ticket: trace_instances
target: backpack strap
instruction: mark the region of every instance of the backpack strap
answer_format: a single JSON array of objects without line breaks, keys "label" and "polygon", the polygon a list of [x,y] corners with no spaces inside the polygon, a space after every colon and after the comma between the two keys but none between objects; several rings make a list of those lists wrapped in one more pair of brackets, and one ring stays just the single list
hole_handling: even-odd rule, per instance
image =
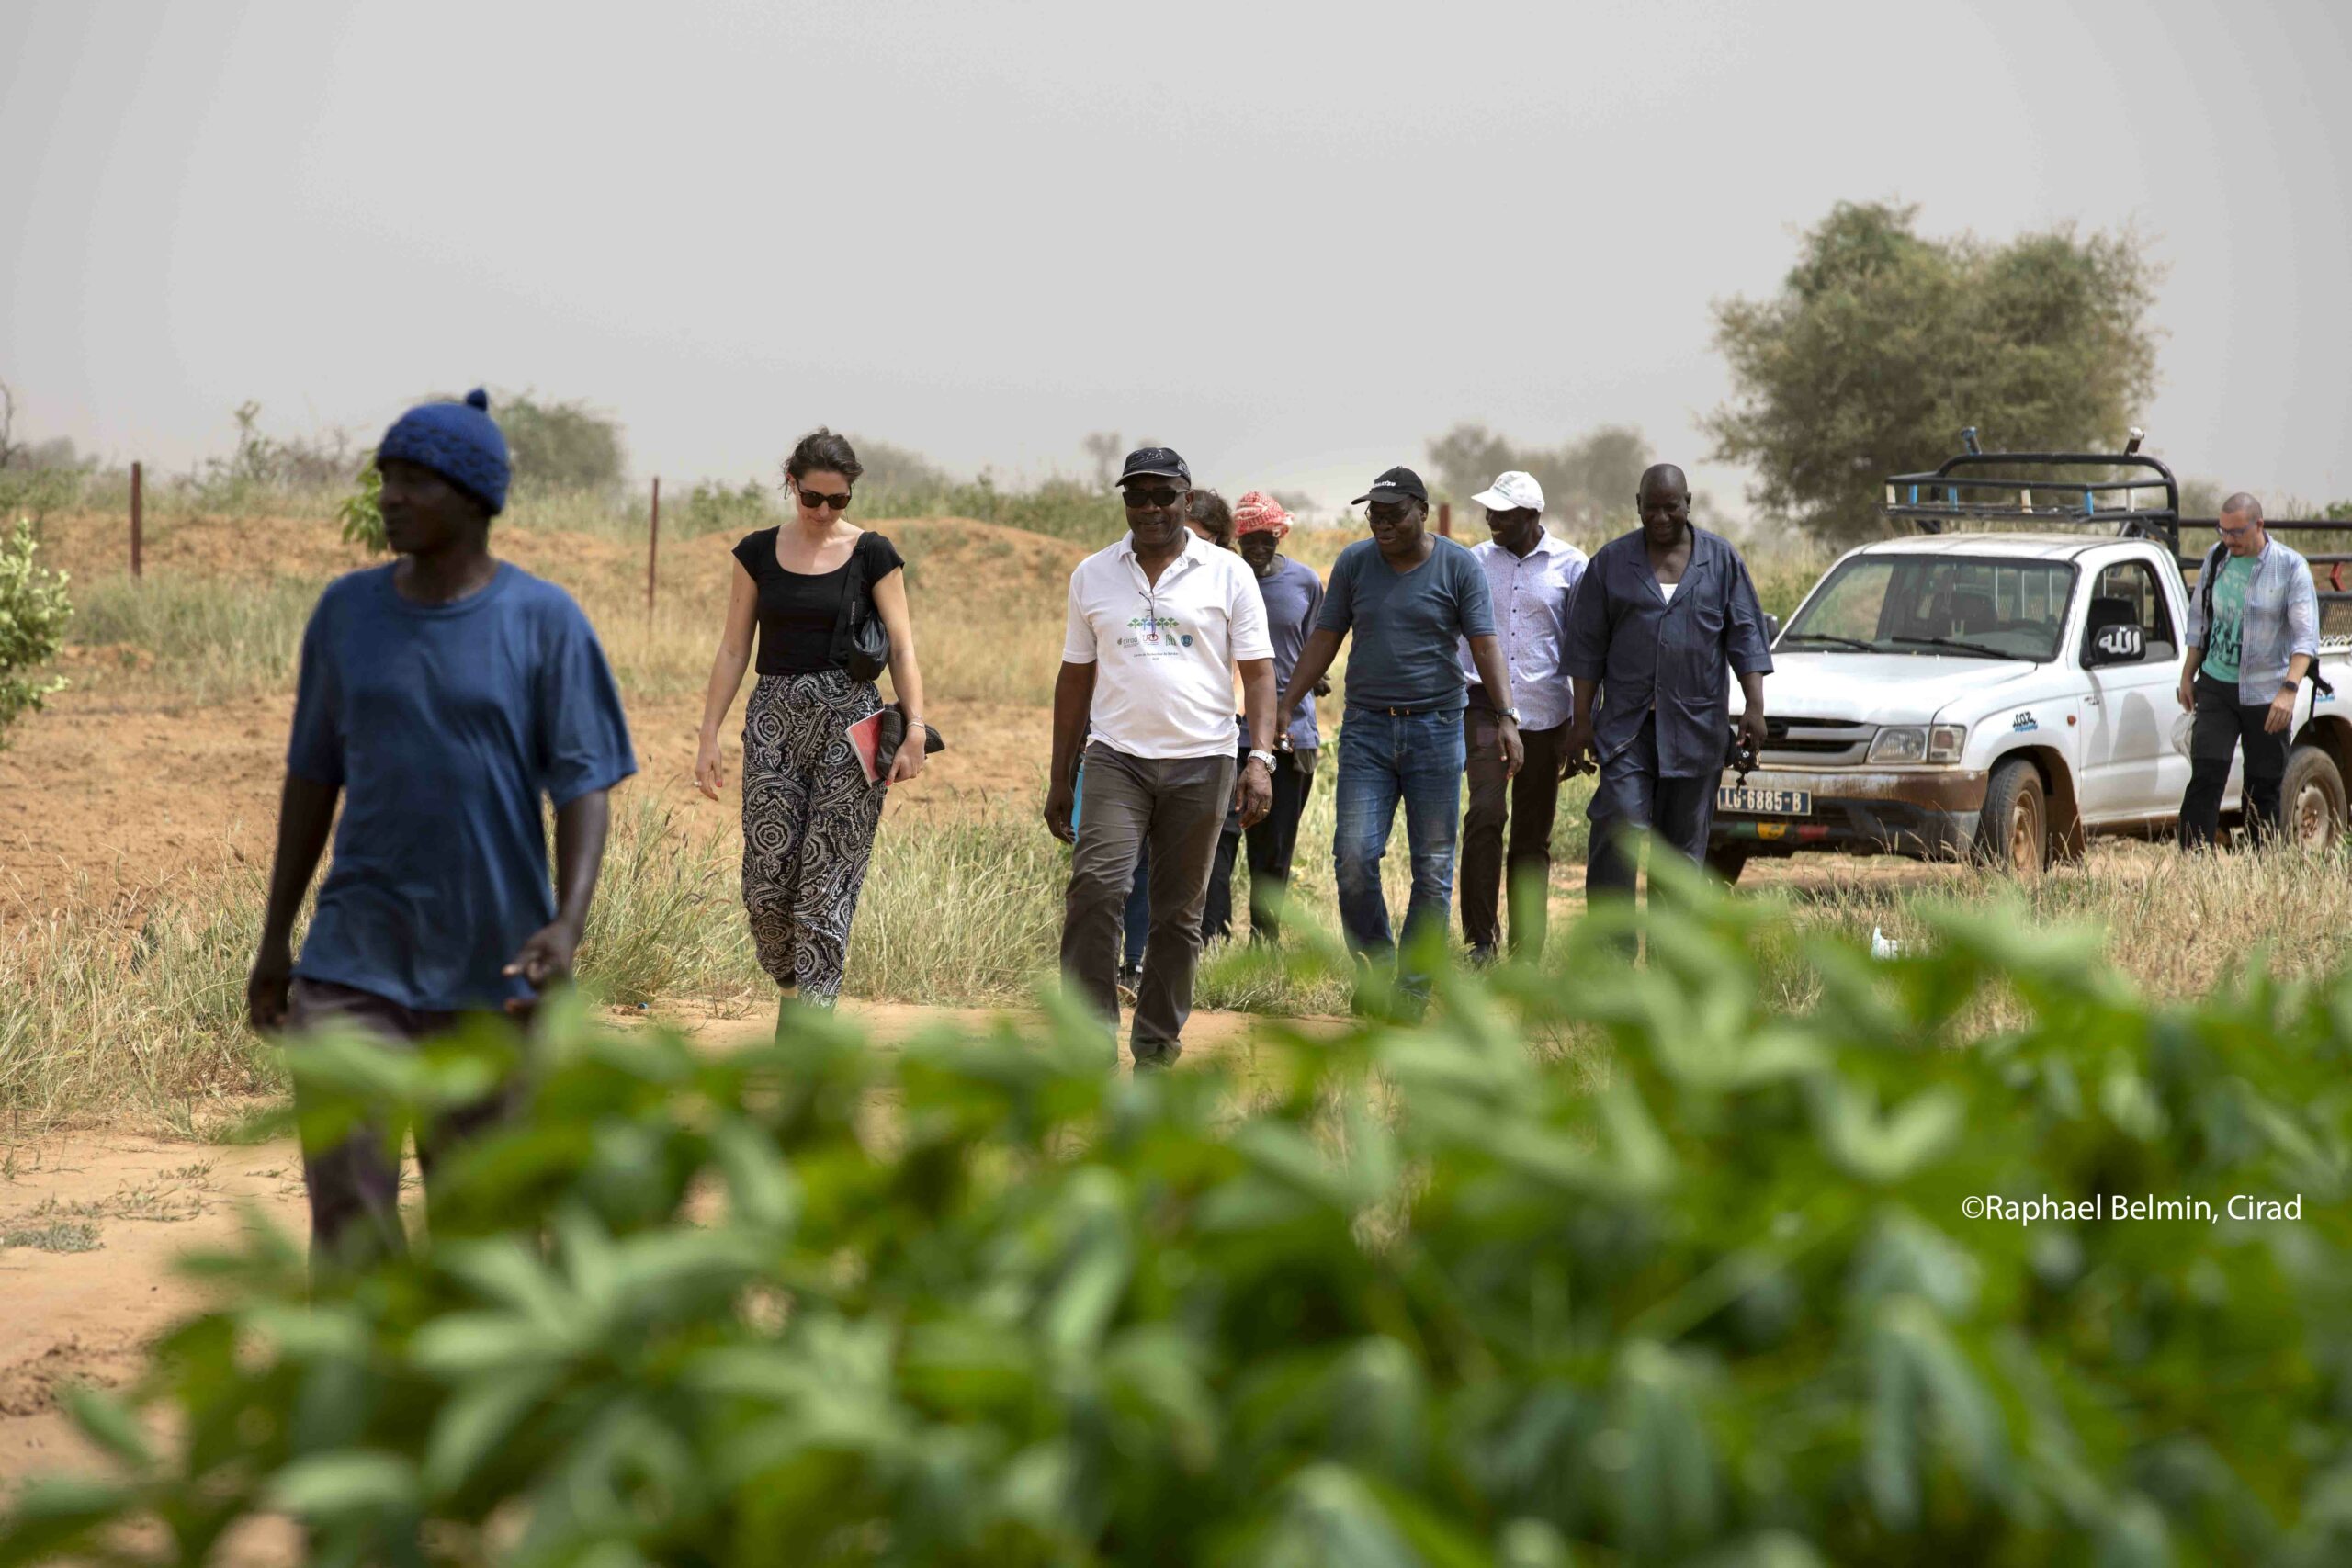
[{"label": "backpack strap", "polygon": [[2215,568],[2226,552],[2226,546],[2218,541],[2209,554],[2201,570],[2199,589],[2203,617],[2206,622],[2206,635],[2210,642],[2212,631],[2212,604],[2216,580]]}]

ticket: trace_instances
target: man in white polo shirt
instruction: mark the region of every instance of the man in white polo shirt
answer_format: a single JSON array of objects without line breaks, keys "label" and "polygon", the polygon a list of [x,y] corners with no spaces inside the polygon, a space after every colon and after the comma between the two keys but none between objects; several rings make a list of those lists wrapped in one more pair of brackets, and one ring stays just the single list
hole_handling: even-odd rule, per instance
[{"label": "man in white polo shirt", "polygon": [[[1474,963],[1493,962],[1500,935],[1499,895],[1505,878],[1505,831],[1508,819],[1509,939],[1512,954],[1531,961],[1542,956],[1547,916],[1551,838],[1564,767],[1573,692],[1559,667],[1568,604],[1586,566],[1585,553],[1544,528],[1543,490],[1532,475],[1515,470],[1502,473],[1472,502],[1484,508],[1492,536],[1471,550],[1487,572],[1498,629],[1508,660],[1511,690],[1498,700],[1482,683],[1466,638],[1459,644],[1459,660],[1471,683],[1464,716],[1469,797],[1461,849],[1460,903],[1463,931]],[[1517,707],[1525,761],[1514,777],[1506,771],[1498,745],[1500,710]]]},{"label": "man in white polo shirt", "polygon": [[[1190,1010],[1208,877],[1227,809],[1253,827],[1271,808],[1274,699],[1272,649],[1261,593],[1243,558],[1199,540],[1185,525],[1190,470],[1174,451],[1152,446],[1129,454],[1120,477],[1129,536],[1082,561],[1071,575],[1064,661],[1056,687],[1047,824],[1057,837],[1075,845],[1060,953],[1065,977],[1117,1027],[1120,920],[1141,849],[1148,843],[1150,924],[1130,1044],[1138,1068],[1171,1066],[1181,1052],[1181,1031]],[[1236,779],[1232,686],[1238,669],[1251,749]],[[1080,745],[1091,724],[1084,755],[1086,795],[1080,828],[1071,826]]]}]

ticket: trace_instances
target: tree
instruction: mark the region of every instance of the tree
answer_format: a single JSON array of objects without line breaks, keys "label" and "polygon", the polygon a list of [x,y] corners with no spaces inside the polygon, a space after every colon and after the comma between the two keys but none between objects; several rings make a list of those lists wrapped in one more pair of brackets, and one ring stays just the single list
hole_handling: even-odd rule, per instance
[{"label": "tree", "polygon": [[1604,425],[1552,449],[1518,447],[1481,423],[1463,423],[1429,445],[1430,459],[1443,491],[1459,502],[1482,491],[1502,471],[1516,469],[1529,473],[1544,489],[1546,518],[1558,525],[1584,529],[1603,527],[1611,518],[1630,518],[1640,475],[1650,460],[1648,444],[1636,428]]},{"label": "tree", "polygon": [[2154,389],[2154,336],[2145,319],[2159,272],[2134,233],[2076,235],[2071,225],[2023,235],[2007,243],[1922,237],[1915,229],[1916,207],[1842,203],[1804,237],[1798,261],[1775,296],[1760,300],[1736,299],[1716,307],[1716,344],[1730,366],[1736,395],[1705,421],[1719,459],[1752,464],[1758,478],[1749,496],[1765,513],[1836,544],[1879,531],[1880,482],[1887,474],[1931,468],[1956,450],[1962,427],[1977,426],[1986,449],[2117,450],[2134,412]]},{"label": "tree", "polygon": [[12,392],[5,381],[0,381],[0,468],[9,468],[17,449],[13,442],[14,404]]},{"label": "tree", "polygon": [[945,490],[955,482],[951,476],[922,455],[910,448],[886,440],[854,437],[852,443],[864,471],[858,481],[858,490],[873,492],[890,492],[902,495],[927,494]]},{"label": "tree", "polygon": [[539,490],[595,491],[617,487],[626,476],[626,457],[618,421],[593,411],[583,401],[541,402],[527,391],[492,402],[491,412],[507,439],[515,481]]},{"label": "tree", "polygon": [[1083,438],[1083,446],[1091,460],[1097,488],[1106,490],[1111,487],[1125,451],[1118,432],[1092,432]]}]

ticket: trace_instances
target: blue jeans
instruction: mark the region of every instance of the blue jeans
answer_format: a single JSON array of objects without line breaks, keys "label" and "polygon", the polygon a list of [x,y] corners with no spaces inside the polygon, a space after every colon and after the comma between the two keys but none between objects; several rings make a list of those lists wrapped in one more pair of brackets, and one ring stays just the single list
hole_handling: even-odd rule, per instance
[{"label": "blue jeans", "polygon": [[[1442,940],[1448,928],[1465,754],[1460,711],[1397,716],[1352,705],[1347,709],[1340,739],[1334,850],[1339,910],[1350,949],[1385,961],[1395,947],[1380,872],[1399,800],[1404,804],[1412,879],[1404,934],[1408,948],[1418,940]],[[1417,989],[1426,976],[1408,973],[1404,980]]]}]

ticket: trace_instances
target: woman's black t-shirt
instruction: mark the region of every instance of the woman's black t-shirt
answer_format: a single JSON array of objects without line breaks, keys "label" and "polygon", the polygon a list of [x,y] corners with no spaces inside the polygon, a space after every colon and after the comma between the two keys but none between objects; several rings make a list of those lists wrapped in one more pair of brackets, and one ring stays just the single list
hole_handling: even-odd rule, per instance
[{"label": "woman's black t-shirt", "polygon": [[[750,574],[757,589],[756,614],[759,634],[756,671],[763,675],[808,673],[837,667],[832,643],[849,579],[849,561],[829,572],[812,574],[789,571],[776,560],[777,526],[749,534],[735,547],[733,554]],[[858,536],[851,559],[864,553],[867,587],[905,564],[892,544],[878,533],[868,531]]]}]

